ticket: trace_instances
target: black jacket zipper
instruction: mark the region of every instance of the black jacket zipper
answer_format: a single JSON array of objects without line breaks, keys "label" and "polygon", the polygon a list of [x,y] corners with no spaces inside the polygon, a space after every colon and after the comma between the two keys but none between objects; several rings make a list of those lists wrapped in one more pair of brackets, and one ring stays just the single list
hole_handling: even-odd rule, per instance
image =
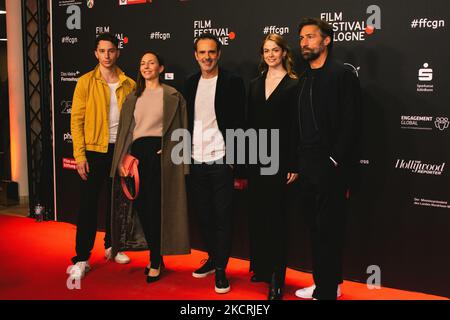
[{"label": "black jacket zipper", "polygon": [[305,76],[305,80],[303,81],[299,96],[298,101],[298,111],[299,129],[300,137],[303,137],[302,129],[301,118],[301,99],[304,88],[306,82],[307,76]]},{"label": "black jacket zipper", "polygon": [[313,119],[314,126],[317,132],[318,131],[319,131],[318,127],[314,110],[313,99],[313,90],[314,76],[311,77],[310,94],[310,106]]}]

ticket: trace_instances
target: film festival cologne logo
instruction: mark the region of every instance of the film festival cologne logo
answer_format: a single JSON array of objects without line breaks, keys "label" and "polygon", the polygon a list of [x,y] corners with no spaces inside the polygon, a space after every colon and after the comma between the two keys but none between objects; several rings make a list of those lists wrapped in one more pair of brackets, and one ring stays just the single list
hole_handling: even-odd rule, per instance
[{"label": "film festival cologne logo", "polygon": [[193,25],[194,31],[193,29],[194,40],[200,36],[204,33],[212,34],[217,37],[223,46],[228,46],[236,37],[235,32],[229,30],[229,27],[215,27],[213,24],[211,19],[207,20],[194,20]]},{"label": "film festival cologne logo", "polygon": [[366,10],[366,16],[360,20],[346,20],[343,11],[337,12],[326,12],[320,13],[320,18],[325,21],[326,21],[332,26],[334,33],[333,41],[338,42],[342,42],[365,41],[367,36],[370,36],[374,34],[376,30],[381,30],[381,8],[377,5],[369,5]]},{"label": "film festival cologne logo", "polygon": [[[114,34],[119,41],[118,49],[124,49],[127,44],[129,43],[129,39],[128,36],[124,35],[124,33],[114,33]],[[97,26],[95,30],[96,36],[98,36],[98,35],[106,32],[111,33],[111,27],[109,26]]]}]

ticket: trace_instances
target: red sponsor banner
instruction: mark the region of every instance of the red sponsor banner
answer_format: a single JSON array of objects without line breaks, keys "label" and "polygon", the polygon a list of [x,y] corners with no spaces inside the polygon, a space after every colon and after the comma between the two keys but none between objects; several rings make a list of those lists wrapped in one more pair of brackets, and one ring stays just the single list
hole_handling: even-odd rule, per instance
[{"label": "red sponsor banner", "polygon": [[119,0],[119,5],[128,5],[137,4],[152,3],[152,0]]},{"label": "red sponsor banner", "polygon": [[66,169],[76,170],[76,163],[75,159],[71,158],[63,158],[63,168]]}]

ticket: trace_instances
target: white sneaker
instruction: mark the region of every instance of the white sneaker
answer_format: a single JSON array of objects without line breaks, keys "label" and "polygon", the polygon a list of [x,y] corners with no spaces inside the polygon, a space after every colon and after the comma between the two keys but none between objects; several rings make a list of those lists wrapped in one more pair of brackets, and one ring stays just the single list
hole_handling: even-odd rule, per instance
[{"label": "white sneaker", "polygon": [[73,264],[69,270],[70,276],[70,277],[74,279],[80,279],[80,280],[84,278],[86,273],[90,271],[92,269],[91,268],[88,261],[78,261],[74,266]]},{"label": "white sneaker", "polygon": [[[126,264],[130,262],[130,258],[125,254],[121,252],[118,252],[114,259],[116,263],[122,264]],[[108,260],[112,260],[112,248],[110,247],[106,249],[105,250],[105,258]]]},{"label": "white sneaker", "polygon": [[[300,298],[305,299],[313,299],[313,293],[316,287],[316,285],[312,285],[312,286],[300,289],[295,292],[295,295]],[[337,294],[337,298],[341,297],[342,293],[341,292],[341,285],[338,285]]]},{"label": "white sneaker", "polygon": [[130,258],[125,254],[122,252],[118,252],[115,258],[114,259],[116,263],[121,264],[126,264],[130,262]]}]

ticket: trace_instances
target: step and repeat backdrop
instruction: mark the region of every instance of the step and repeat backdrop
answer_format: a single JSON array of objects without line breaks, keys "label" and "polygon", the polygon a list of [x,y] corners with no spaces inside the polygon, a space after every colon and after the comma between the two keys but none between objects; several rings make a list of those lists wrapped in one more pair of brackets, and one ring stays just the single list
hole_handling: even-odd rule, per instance
[{"label": "step and repeat backdrop", "polygon": [[[450,109],[450,67],[448,61],[450,53],[450,2],[446,0],[421,1],[345,0],[340,1],[320,0],[315,1],[265,0],[254,1],[228,0],[100,0],[93,1],[52,0],[52,43],[55,188],[55,209],[57,220],[75,223],[79,201],[79,180],[73,159],[70,120],[72,96],[78,78],[95,67],[94,42],[97,34],[108,31],[120,38],[121,55],[117,64],[132,78],[136,78],[140,55],[149,48],[158,52],[166,59],[165,82],[181,91],[185,77],[198,70],[193,53],[193,40],[205,31],[217,35],[223,44],[221,65],[242,76],[247,83],[258,75],[259,49],[263,37],[271,32],[281,34],[288,40],[295,55],[298,71],[304,67],[299,55],[297,26],[302,17],[319,17],[331,23],[335,32],[334,55],[354,69],[360,80],[363,93],[363,149],[351,196],[349,218],[346,233],[347,242],[344,260],[345,279],[371,283],[377,278],[385,286],[450,296],[450,179],[449,175],[450,147],[449,125]],[[308,233],[301,217],[301,205],[296,200],[296,185],[289,192],[289,266],[303,270],[311,270]],[[236,200],[233,255],[248,258],[247,207],[246,192],[236,190]],[[201,248],[196,227],[195,215],[192,215],[192,241],[194,247]]]}]

